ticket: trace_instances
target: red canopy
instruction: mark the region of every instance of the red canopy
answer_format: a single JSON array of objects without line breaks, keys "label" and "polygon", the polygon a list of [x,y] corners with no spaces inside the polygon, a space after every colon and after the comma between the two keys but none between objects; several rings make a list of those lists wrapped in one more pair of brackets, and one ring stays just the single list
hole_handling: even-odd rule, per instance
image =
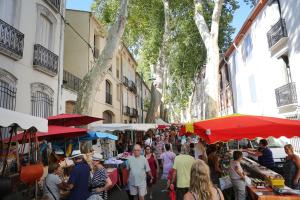
[{"label": "red canopy", "polygon": [[103,118],[100,118],[83,115],[77,114],[58,114],[60,115],[52,116],[48,117],[48,125],[52,125],[67,126],[77,126],[86,125],[96,121],[103,120]]},{"label": "red canopy", "polygon": [[234,115],[204,121],[196,122],[194,124],[195,133],[197,134],[209,143],[214,143],[220,141],[224,142],[233,139],[239,140],[244,138],[251,139],[258,137],[266,138],[272,136],[277,138],[283,136],[290,138],[296,136],[300,136],[300,120],[292,120],[270,117],[261,116],[241,115]]},{"label": "red canopy", "polygon": [[[39,140],[46,138],[64,138],[77,137],[82,136],[87,134],[87,129],[79,128],[75,128],[60,126],[50,126],[52,125],[48,126],[48,132],[45,133],[41,132],[37,132],[36,135]],[[22,142],[23,138],[23,133],[21,133],[17,135],[13,137],[12,136],[12,141],[17,141]],[[26,134],[26,142],[29,138],[29,134]],[[4,140],[4,142],[8,142],[9,140],[9,138],[8,138]]]}]

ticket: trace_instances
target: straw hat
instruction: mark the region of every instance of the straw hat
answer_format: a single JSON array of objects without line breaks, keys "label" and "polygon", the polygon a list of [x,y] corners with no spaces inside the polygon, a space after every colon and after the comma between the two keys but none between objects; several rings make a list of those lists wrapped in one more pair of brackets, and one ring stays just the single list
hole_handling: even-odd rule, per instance
[{"label": "straw hat", "polygon": [[92,160],[95,161],[104,161],[103,155],[99,153],[94,153],[92,157]]},{"label": "straw hat", "polygon": [[84,156],[83,155],[80,150],[73,150],[71,155],[70,158],[75,158],[80,156]]}]

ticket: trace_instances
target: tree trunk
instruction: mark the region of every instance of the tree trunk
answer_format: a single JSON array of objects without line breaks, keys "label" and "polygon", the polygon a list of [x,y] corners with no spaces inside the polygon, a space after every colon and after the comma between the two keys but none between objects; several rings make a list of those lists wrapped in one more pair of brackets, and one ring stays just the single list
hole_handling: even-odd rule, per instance
[{"label": "tree trunk", "polygon": [[170,17],[169,0],[162,0],[164,7],[164,18],[165,16],[164,30],[162,46],[160,47],[158,60],[151,70],[155,79],[152,84],[151,87],[151,96],[150,107],[148,110],[146,118],[146,123],[153,123],[156,117],[156,114],[160,106],[163,95],[163,89],[164,79],[166,78],[164,73],[169,70],[168,69],[168,42],[170,35],[170,30],[169,23]]},{"label": "tree trunk", "polygon": [[194,17],[196,25],[198,29],[207,51],[207,60],[206,64],[204,85],[205,89],[205,95],[204,99],[206,111],[205,112],[205,118],[207,119],[212,118],[218,116],[219,110],[219,84],[218,86],[219,79],[218,75],[219,63],[219,57],[220,57],[218,44],[219,26],[220,17],[224,0],[215,0],[214,9],[212,15],[211,30],[209,31],[207,24],[203,16],[202,11],[203,7],[202,0],[195,0],[195,17]]},{"label": "tree trunk", "polygon": [[120,0],[120,7],[118,15],[114,24],[109,28],[105,46],[101,53],[101,54],[93,67],[84,77],[79,90],[77,98],[76,109],[76,113],[90,115],[92,114],[93,105],[94,99],[96,94],[99,89],[101,83],[104,79],[107,72],[112,64],[113,55],[114,55],[119,45],[125,29],[125,25],[127,20],[127,0]]}]

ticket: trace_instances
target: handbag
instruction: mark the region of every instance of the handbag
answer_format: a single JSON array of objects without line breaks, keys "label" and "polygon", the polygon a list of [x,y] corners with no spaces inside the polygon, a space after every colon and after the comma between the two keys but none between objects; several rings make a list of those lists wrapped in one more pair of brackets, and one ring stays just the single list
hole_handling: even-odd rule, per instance
[{"label": "handbag", "polygon": [[223,190],[228,189],[232,187],[233,187],[230,176],[227,175],[227,176],[220,177],[219,180],[220,189]]}]

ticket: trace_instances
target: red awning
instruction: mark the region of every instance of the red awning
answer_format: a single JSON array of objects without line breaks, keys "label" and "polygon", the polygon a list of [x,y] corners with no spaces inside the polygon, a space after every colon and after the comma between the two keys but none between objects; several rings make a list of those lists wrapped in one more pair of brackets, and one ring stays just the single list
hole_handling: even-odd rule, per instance
[{"label": "red awning", "polygon": [[100,118],[83,115],[77,114],[58,114],[60,115],[52,116],[48,117],[48,125],[68,126],[77,126],[86,125],[96,121],[103,120],[103,118]]},{"label": "red awning", "polygon": [[245,138],[249,139],[253,139],[259,137],[265,138],[273,136],[277,138],[283,136],[290,138],[296,136],[300,136],[300,120],[292,120],[270,117],[261,116],[241,115],[235,115],[208,120],[193,123],[194,124],[194,129],[196,134],[197,134],[209,143],[214,143],[220,141],[225,142],[232,139],[240,140]]},{"label": "red awning", "polygon": [[[87,129],[80,128],[76,128],[60,126],[50,126],[52,125],[48,126],[48,132],[45,133],[41,132],[37,132],[36,135],[39,141],[45,138],[66,138],[77,137],[82,136],[87,134]],[[16,136],[12,137],[12,141],[17,141],[22,142],[24,133],[20,133]],[[29,134],[26,134],[26,140],[27,142],[29,138]],[[9,140],[9,138],[8,138],[4,140],[4,142],[8,142]]]}]

